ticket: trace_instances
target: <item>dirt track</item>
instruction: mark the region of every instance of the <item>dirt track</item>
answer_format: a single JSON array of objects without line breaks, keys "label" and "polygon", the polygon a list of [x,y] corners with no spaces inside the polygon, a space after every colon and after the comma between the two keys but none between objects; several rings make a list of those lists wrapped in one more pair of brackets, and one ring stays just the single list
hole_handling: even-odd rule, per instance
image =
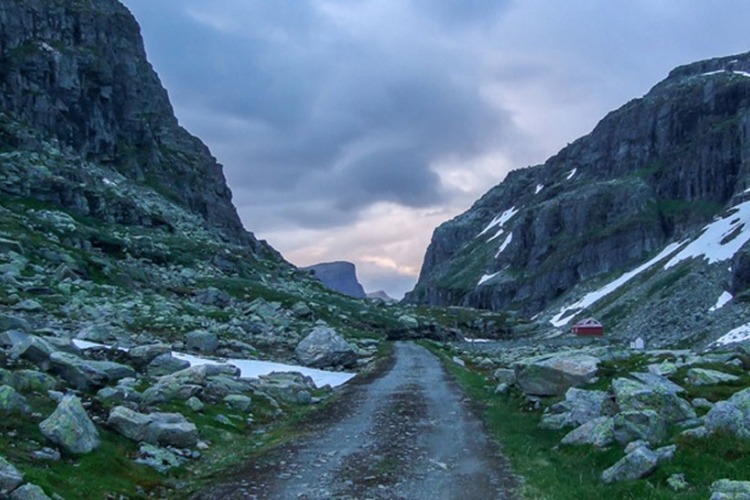
[{"label": "dirt track", "polygon": [[513,481],[505,462],[487,436],[481,423],[471,411],[460,390],[435,357],[425,349],[412,343],[397,343],[394,350],[395,362],[385,374],[368,383],[354,384],[313,426],[312,432],[298,442],[275,451],[250,465],[235,478],[198,494],[195,499],[320,500],[368,499],[441,500],[489,500],[510,498]]}]

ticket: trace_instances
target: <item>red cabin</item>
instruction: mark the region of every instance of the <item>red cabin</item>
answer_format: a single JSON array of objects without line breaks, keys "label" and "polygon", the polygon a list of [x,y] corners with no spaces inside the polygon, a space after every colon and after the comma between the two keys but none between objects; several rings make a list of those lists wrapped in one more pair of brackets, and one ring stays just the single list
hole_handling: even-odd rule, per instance
[{"label": "red cabin", "polygon": [[574,325],[572,329],[575,334],[581,336],[603,336],[604,332],[603,329],[603,325],[598,321],[592,318],[587,319],[583,320]]}]

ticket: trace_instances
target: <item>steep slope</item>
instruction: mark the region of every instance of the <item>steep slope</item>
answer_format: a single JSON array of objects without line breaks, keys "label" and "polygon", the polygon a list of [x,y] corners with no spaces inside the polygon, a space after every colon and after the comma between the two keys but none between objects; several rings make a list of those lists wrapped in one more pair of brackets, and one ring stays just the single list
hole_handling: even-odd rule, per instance
[{"label": "steep slope", "polygon": [[[511,172],[504,181],[476,202],[471,209],[435,230],[416,288],[406,299],[411,302],[445,305],[462,305],[496,310],[513,309],[529,316],[542,312],[551,305],[576,301],[583,292],[575,287],[588,283],[595,289],[648,261],[669,244],[691,238],[715,216],[747,199],[750,167],[750,53],[695,63],[678,68],[642,98],[636,99],[605,117],[590,134],[569,145],[543,165]],[[731,275],[703,280],[717,286]],[[744,227],[737,226],[728,241],[738,236]],[[578,309],[591,308],[587,303]]]},{"label": "steep slope", "polygon": [[[201,217],[229,242],[249,244],[253,238],[244,230],[234,207],[220,166],[203,143],[179,126],[165,91],[146,57],[138,24],[128,10],[116,0],[8,0],[0,3],[0,110],[4,126],[0,134],[0,150],[39,150],[41,140],[57,140],[62,148],[70,148],[84,160],[109,166],[129,179],[147,185]],[[104,201],[80,188],[79,192],[58,193],[54,185],[45,184],[19,187],[32,197],[58,203],[85,215],[102,213]],[[126,223],[144,223],[144,219],[114,211],[113,215]],[[9,122],[23,125],[14,129]]]},{"label": "steep slope", "polygon": [[311,271],[327,288],[352,297],[359,298],[365,298],[366,296],[364,289],[357,279],[355,265],[349,262],[337,261],[338,262],[321,263],[301,269]]}]

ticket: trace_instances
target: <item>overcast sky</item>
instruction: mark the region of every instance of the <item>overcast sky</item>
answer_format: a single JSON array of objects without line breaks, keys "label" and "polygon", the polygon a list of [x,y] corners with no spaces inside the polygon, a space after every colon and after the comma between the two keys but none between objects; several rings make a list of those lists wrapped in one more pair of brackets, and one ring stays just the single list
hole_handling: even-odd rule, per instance
[{"label": "overcast sky", "polygon": [[218,0],[123,0],[140,22],[150,59],[169,92],[181,124],[205,141],[222,164],[244,225],[282,252],[289,261],[300,266],[331,260],[348,260],[357,264],[360,280],[368,291],[383,289],[398,297],[413,287],[434,227],[463,211],[513,169],[543,162],[567,143],[589,132],[604,114],[641,95],[678,64],[750,50],[747,22],[750,17],[750,2],[739,0]]}]

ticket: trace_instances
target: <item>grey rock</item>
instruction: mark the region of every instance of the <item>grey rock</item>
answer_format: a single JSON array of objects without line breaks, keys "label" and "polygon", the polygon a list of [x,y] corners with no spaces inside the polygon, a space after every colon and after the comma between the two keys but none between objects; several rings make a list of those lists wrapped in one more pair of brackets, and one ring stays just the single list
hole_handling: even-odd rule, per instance
[{"label": "grey rock", "polygon": [[141,394],[131,387],[120,385],[116,387],[106,387],[98,391],[96,396],[99,401],[111,404],[118,404],[129,403],[138,404],[142,402],[143,398]]},{"label": "grey rock", "polygon": [[712,409],[705,415],[705,426],[708,431],[712,433],[720,430],[732,433],[744,438],[750,437],[750,388],[747,388],[734,394],[727,400],[716,403]]},{"label": "grey rock", "polygon": [[174,373],[186,369],[190,367],[190,362],[176,358],[170,353],[162,354],[153,359],[146,367],[146,373],[151,376],[158,377]]},{"label": "grey rock", "polygon": [[493,374],[494,378],[498,380],[501,383],[505,383],[509,385],[513,385],[516,381],[515,370],[511,369],[501,368],[496,370]]},{"label": "grey rock", "polygon": [[564,394],[569,388],[582,385],[591,382],[596,376],[600,359],[589,355],[573,352],[532,360],[526,364],[521,364],[516,367],[516,376],[519,387],[528,394],[544,396]]},{"label": "grey rock", "polygon": [[608,483],[626,481],[630,481],[642,478],[652,473],[656,468],[658,462],[658,458],[650,449],[641,447],[628,454],[612,466],[604,471],[601,477],[603,482]]},{"label": "grey rock", "polygon": [[328,367],[338,365],[346,367],[352,366],[356,363],[357,357],[356,350],[339,334],[334,330],[328,327],[316,327],[296,346],[295,353],[297,359],[302,365],[319,368]]},{"label": "grey rock", "polygon": [[302,301],[295,303],[292,307],[292,313],[296,316],[300,318],[306,318],[310,317],[313,313],[309,306]]},{"label": "grey rock", "polygon": [[314,390],[315,386],[311,378],[297,373],[279,373],[275,372],[270,374],[259,377],[258,380],[253,382],[253,386],[257,391],[271,396],[288,403],[297,403],[300,391],[310,392]]},{"label": "grey rock", "polygon": [[703,408],[708,409],[710,410],[714,405],[714,403],[713,403],[708,400],[704,398],[697,398],[692,401],[693,408]]},{"label": "grey rock", "polygon": [[576,445],[589,444],[599,448],[607,447],[615,441],[613,417],[599,417],[588,421],[569,433],[562,439],[561,443],[567,445]]},{"label": "grey rock", "polygon": [[13,491],[10,496],[10,500],[51,500],[50,497],[45,494],[42,488],[34,484],[28,483]]},{"label": "grey rock", "polygon": [[310,392],[306,390],[301,390],[297,392],[296,399],[297,404],[306,405],[312,404],[313,400]]},{"label": "grey rock", "polygon": [[623,411],[633,411],[654,410],[669,423],[673,423],[696,418],[696,413],[690,404],[675,393],[670,387],[658,384],[647,384],[623,378],[613,380],[612,387],[618,407]]},{"label": "grey rock", "polygon": [[0,383],[6,384],[12,387],[17,391],[23,393],[28,393],[32,392],[45,393],[50,390],[54,389],[57,385],[57,380],[53,377],[45,373],[34,370],[20,370],[8,371],[0,370]]},{"label": "grey rock", "polygon": [[144,441],[154,445],[173,446],[180,448],[194,447],[198,440],[198,433],[195,425],[187,421],[184,416],[176,413],[156,413],[148,414],[140,413],[125,407],[120,406],[113,409],[110,413],[107,423],[117,432],[130,439],[137,442]]},{"label": "grey rock", "polygon": [[653,445],[659,444],[666,438],[667,432],[666,423],[657,412],[650,410],[644,410],[640,411],[633,411],[621,412],[614,417],[614,431],[615,439],[622,445],[638,440],[644,440]]},{"label": "grey rock", "polygon": [[61,459],[61,455],[59,451],[52,448],[46,447],[39,450],[37,450],[32,453],[33,458],[37,460],[48,461],[58,461]]},{"label": "grey rock", "polygon": [[724,373],[719,371],[699,368],[692,368],[687,372],[686,383],[696,386],[713,385],[726,382],[733,382],[739,380],[739,377],[734,375]]},{"label": "grey rock", "polygon": [[189,398],[185,403],[188,408],[195,412],[202,412],[205,407],[204,403],[199,399],[194,396]]},{"label": "grey rock", "polygon": [[23,318],[11,315],[0,313],[0,331],[15,330],[19,330],[23,332],[27,332],[31,331],[31,327],[27,321]]},{"label": "grey rock", "polygon": [[552,413],[543,415],[542,420],[542,426],[547,428],[560,429],[569,426],[578,426],[603,415],[607,410],[609,396],[604,391],[591,391],[579,389],[572,387],[566,391],[565,401],[557,404],[552,407]]},{"label": "grey rock", "polygon": [[712,483],[711,488],[712,496],[711,494],[710,500],[750,500],[750,481],[737,481],[726,479],[722,479]]},{"label": "grey rock", "polygon": [[38,425],[42,434],[54,443],[59,445],[71,454],[87,454],[100,446],[99,432],[88,416],[79,399],[73,396],[65,396],[51,416]]},{"label": "grey rock", "polygon": [[337,292],[357,298],[365,298],[366,296],[364,289],[357,279],[355,265],[349,262],[338,261],[334,262],[322,263],[300,269],[310,271],[328,288]]},{"label": "grey rock", "polygon": [[625,454],[628,454],[640,447],[645,447],[650,449],[651,444],[644,440],[635,440],[637,441],[632,441],[628,443],[624,450]]},{"label": "grey rock", "polygon": [[30,408],[25,398],[17,392],[14,388],[7,385],[2,385],[0,388],[0,415],[21,414],[30,413]]},{"label": "grey rock", "polygon": [[415,329],[419,328],[419,321],[415,317],[408,315],[403,315],[398,318],[399,324],[403,327],[409,329]]},{"label": "grey rock", "polygon": [[653,450],[658,459],[659,464],[664,461],[672,459],[677,451],[677,445],[670,445],[666,446]]},{"label": "grey rock", "polygon": [[213,353],[218,347],[218,339],[216,334],[207,331],[197,330],[198,331],[193,331],[187,334],[186,339],[186,346],[189,351],[205,353]]},{"label": "grey rock", "polygon": [[128,351],[128,355],[133,365],[134,366],[139,369],[149,365],[153,360],[162,355],[171,353],[171,346],[164,344],[152,344],[148,345],[144,345],[135,347]]},{"label": "grey rock", "polygon": [[239,394],[231,394],[226,396],[223,400],[226,405],[235,410],[242,412],[249,412],[252,407],[252,400],[250,397]]},{"label": "grey rock", "polygon": [[223,309],[230,305],[231,298],[227,293],[212,287],[206,289],[196,290],[193,295],[195,301],[201,304],[215,307]]},{"label": "grey rock", "polygon": [[685,478],[685,474],[673,474],[667,479],[667,483],[672,490],[678,492],[686,490],[689,486]]},{"label": "grey rock", "polygon": [[163,473],[167,473],[171,468],[178,467],[184,462],[177,455],[166,449],[146,443],[142,443],[139,449],[139,456],[134,462],[151,467]]},{"label": "grey rock", "polygon": [[23,481],[23,474],[14,466],[3,457],[0,456],[0,493],[7,493],[18,487]]},{"label": "grey rock", "polygon": [[126,365],[107,361],[95,361],[82,358],[75,355],[63,352],[53,352],[50,357],[50,363],[52,371],[81,391],[90,391],[104,386],[110,381],[114,381],[135,375],[134,369]]}]

